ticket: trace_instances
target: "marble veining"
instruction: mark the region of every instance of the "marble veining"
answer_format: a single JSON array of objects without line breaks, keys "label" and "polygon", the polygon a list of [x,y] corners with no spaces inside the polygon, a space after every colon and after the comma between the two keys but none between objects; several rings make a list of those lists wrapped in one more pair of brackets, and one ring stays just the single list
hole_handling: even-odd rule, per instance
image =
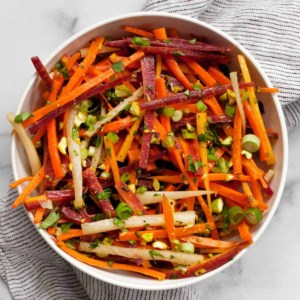
[{"label": "marble veining", "polygon": [[[9,111],[15,111],[19,100],[33,72],[30,60],[31,55],[39,55],[43,60],[64,40],[80,30],[102,19],[115,16],[119,14],[141,10],[144,1],[138,0],[112,0],[105,2],[94,0],[83,1],[73,0],[59,1],[33,0],[11,0],[3,3],[0,13],[0,32],[1,36],[0,59],[0,93],[1,97],[0,106],[0,197],[5,196],[11,173],[10,154],[10,139],[11,130],[5,119],[5,114]],[[228,269],[199,284],[195,285],[194,289],[200,289],[203,299],[275,299],[299,299],[300,291],[300,202],[298,198],[300,191],[300,162],[299,158],[300,144],[300,127],[289,133],[289,168],[286,186],[280,204],[269,226],[262,236],[240,260]],[[11,299],[4,281],[0,279],[0,299]]]}]

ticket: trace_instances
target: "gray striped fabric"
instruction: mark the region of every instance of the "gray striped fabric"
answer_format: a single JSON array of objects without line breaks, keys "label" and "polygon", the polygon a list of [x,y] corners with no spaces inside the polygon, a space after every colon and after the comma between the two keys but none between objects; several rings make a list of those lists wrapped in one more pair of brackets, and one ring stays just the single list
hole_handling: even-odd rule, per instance
[{"label": "gray striped fabric", "polygon": [[[245,0],[148,0],[145,5],[145,10],[164,11],[183,14],[200,19],[212,24],[228,33],[251,51],[261,64],[274,84],[281,89],[280,98],[286,118],[287,124],[290,129],[298,125],[300,113],[300,37],[299,33],[300,29],[299,17],[300,13],[300,1],[255,0],[251,1]],[[35,230],[22,208],[11,210],[11,204],[18,193],[14,190],[10,190],[5,198],[0,200],[0,275],[8,284],[15,299],[40,299],[44,300],[61,299],[99,299],[103,300],[118,299],[147,299],[151,300],[166,299],[178,300],[183,299],[195,300],[201,297],[200,290],[196,285],[169,291],[138,291],[117,287],[96,280],[73,268],[51,250]]]}]

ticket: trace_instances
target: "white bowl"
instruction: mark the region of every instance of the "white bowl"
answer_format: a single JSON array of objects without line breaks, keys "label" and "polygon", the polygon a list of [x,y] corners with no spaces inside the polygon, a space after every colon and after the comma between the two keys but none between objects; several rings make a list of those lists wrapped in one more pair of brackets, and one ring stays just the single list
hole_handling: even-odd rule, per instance
[{"label": "white bowl", "polygon": [[[133,13],[124,15],[100,22],[80,32],[69,39],[53,52],[46,61],[45,65],[48,70],[57,62],[64,53],[72,53],[85,45],[89,41],[97,36],[109,36],[116,38],[124,36],[123,25],[129,25],[144,28],[173,27],[177,29],[181,35],[186,35],[193,34],[201,36],[206,36],[211,43],[223,46],[227,46],[233,49],[233,57],[241,53],[246,56],[253,80],[260,86],[266,86],[271,87],[272,85],[269,79],[250,53],[229,36],[223,32],[206,23],[187,17],[178,15],[163,13],[146,13]],[[240,253],[232,260],[219,268],[201,276],[183,279],[159,281],[123,271],[110,271],[95,268],[78,261],[64,252],[55,245],[55,243],[46,232],[42,230],[37,230],[54,251],[75,267],[95,278],[119,286],[136,289],[151,290],[163,290],[177,288],[181,287],[202,281],[218,273],[228,267],[239,259],[249,248],[247,248]],[[276,95],[266,94],[261,94],[260,98],[264,104],[266,112],[264,119],[267,124],[279,133],[279,138],[274,145],[274,150],[277,162],[274,168],[276,174],[271,184],[274,194],[268,201],[269,209],[265,214],[262,222],[257,226],[253,232],[253,236],[254,242],[257,241],[270,222],[275,212],[280,200],[283,190],[287,172],[288,150],[287,133],[283,113],[278,99]],[[17,113],[24,111],[33,111],[40,103],[41,87],[39,79],[34,75],[23,95],[18,108]],[[29,167],[27,159],[20,141],[14,137],[12,141],[12,162],[14,177],[17,179],[29,175]],[[33,220],[32,214],[28,213],[29,219]],[[233,63],[233,68],[238,70],[238,66]],[[20,193],[23,187],[19,187]]]}]

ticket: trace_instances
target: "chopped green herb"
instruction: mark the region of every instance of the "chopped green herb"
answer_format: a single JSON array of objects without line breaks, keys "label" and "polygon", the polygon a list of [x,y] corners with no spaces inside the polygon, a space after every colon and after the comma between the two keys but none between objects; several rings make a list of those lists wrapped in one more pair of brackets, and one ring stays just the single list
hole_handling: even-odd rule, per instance
[{"label": "chopped green herb", "polygon": [[46,218],[41,224],[39,227],[39,229],[45,229],[54,225],[59,220],[60,216],[60,214],[55,212],[53,209],[48,216]]},{"label": "chopped green herb", "polygon": [[195,90],[202,90],[202,89],[201,85],[195,83],[196,84],[193,84],[194,91]]},{"label": "chopped green herb", "polygon": [[68,232],[68,231],[71,227],[73,224],[72,222],[66,222],[68,223],[64,223],[61,225],[61,229],[62,233],[64,233]]},{"label": "chopped green herb", "polygon": [[206,142],[207,140],[206,135],[204,134],[199,134],[198,137],[198,141],[201,142]]},{"label": "chopped green herb", "polygon": [[152,259],[156,265],[155,257],[163,257],[161,258],[165,257],[160,253],[158,253],[158,252],[154,250],[150,250],[149,253],[152,258]]},{"label": "chopped green herb", "polygon": [[95,147],[99,147],[101,142],[101,138],[102,137],[98,136],[94,138],[94,141]]},{"label": "chopped green herb", "polygon": [[131,90],[125,85],[123,84],[121,85],[117,85],[115,88],[115,95],[119,98],[123,98],[131,95],[132,94]]},{"label": "chopped green herb", "polygon": [[234,106],[227,104],[226,103],[225,110],[225,114],[229,116],[229,117],[233,117],[235,113],[235,108],[236,110],[235,106]]},{"label": "chopped green herb", "polygon": [[188,158],[188,170],[192,172],[197,172],[203,165],[200,160],[193,160],[191,155],[189,155]]},{"label": "chopped green herb", "polygon": [[89,248],[94,249],[98,247],[100,243],[100,242],[97,238],[96,240],[90,243]]},{"label": "chopped green herb", "polygon": [[14,122],[17,123],[21,123],[29,118],[33,116],[34,115],[28,112],[22,112],[22,113],[15,116]]},{"label": "chopped green herb", "polygon": [[128,172],[124,172],[126,173],[122,174],[120,180],[121,178],[121,182],[122,181],[125,183],[129,181],[130,179],[130,173]]},{"label": "chopped green herb", "polygon": [[113,224],[116,226],[120,227],[124,227],[124,223],[121,219],[117,218],[114,218],[113,220]]},{"label": "chopped green herb", "polygon": [[170,43],[172,41],[170,39],[166,39],[162,41],[165,43]]},{"label": "chopped green herb", "polygon": [[190,91],[188,90],[187,89],[184,93],[184,95],[189,96],[190,96]]},{"label": "chopped green herb", "polygon": [[106,199],[109,199],[111,195],[111,192],[110,192],[102,191],[104,192],[99,192],[97,193],[96,198],[98,201]]},{"label": "chopped green herb", "polygon": [[173,54],[177,56],[185,56],[185,54],[181,51],[174,51]]},{"label": "chopped green herb", "polygon": [[[133,213],[133,209],[132,211],[131,207],[126,204],[122,202],[120,203],[119,204],[116,209],[116,213],[117,217],[121,220],[124,219],[128,219]],[[118,224],[117,226],[119,226]]]},{"label": "chopped green herb", "polygon": [[141,186],[137,188],[136,193],[138,194],[142,194],[146,192],[147,190],[148,189],[144,186]]},{"label": "chopped green herb", "polygon": [[76,249],[70,242],[66,242],[65,245],[69,248],[75,250]]},{"label": "chopped green herb", "polygon": [[199,100],[196,104],[197,109],[201,112],[203,112],[207,110],[207,107],[202,100]]},{"label": "chopped green herb", "polygon": [[65,62],[60,61],[56,64],[55,68],[56,68],[58,72],[62,74],[64,78],[69,79],[69,73],[67,68],[65,64],[63,63]]},{"label": "chopped green herb", "polygon": [[113,64],[112,65],[112,69],[116,72],[118,72],[116,73],[124,71],[124,66],[122,61],[119,61]]},{"label": "chopped green herb", "polygon": [[109,132],[106,136],[108,140],[114,144],[115,143],[119,140],[119,138],[117,134],[113,132]]},{"label": "chopped green herb", "polygon": [[223,173],[228,173],[229,169],[229,165],[225,158],[222,157],[218,159],[216,163],[216,167]]},{"label": "chopped green herb", "polygon": [[144,46],[150,46],[150,40],[140,37],[133,37],[131,40],[133,44]]},{"label": "chopped green herb", "polygon": [[95,215],[91,217],[92,221],[98,221],[103,219],[104,217],[105,216],[101,213],[99,213],[95,214]]}]

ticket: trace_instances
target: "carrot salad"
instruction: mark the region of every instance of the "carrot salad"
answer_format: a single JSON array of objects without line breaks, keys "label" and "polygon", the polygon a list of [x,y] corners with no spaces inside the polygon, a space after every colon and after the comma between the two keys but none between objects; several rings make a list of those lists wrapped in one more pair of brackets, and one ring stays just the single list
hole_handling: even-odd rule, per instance
[{"label": "carrot salad", "polygon": [[[16,116],[9,112],[8,118],[28,154],[32,175],[15,181],[11,186],[24,185],[23,191],[13,204],[14,209],[22,204],[32,213],[39,228],[48,232],[62,250],[78,260],[95,267],[131,271],[162,280],[202,275],[226,263],[244,248],[252,243],[251,229],[259,223],[268,207],[266,201],[273,193],[269,183],[274,174],[271,168],[275,161],[272,144],[279,135],[265,126],[262,116],[263,110],[256,94],[278,92],[275,88],[259,87],[253,82],[244,56],[233,57],[230,48],[208,43],[206,39],[196,37],[182,38],[175,29],[160,28],[149,30],[125,26],[123,38],[115,40],[99,36],[75,53],[65,53],[49,73],[37,56],[32,61],[44,86],[44,92],[40,95],[45,104],[32,112],[22,112]],[[239,69],[230,71],[231,60],[238,60]]]}]

